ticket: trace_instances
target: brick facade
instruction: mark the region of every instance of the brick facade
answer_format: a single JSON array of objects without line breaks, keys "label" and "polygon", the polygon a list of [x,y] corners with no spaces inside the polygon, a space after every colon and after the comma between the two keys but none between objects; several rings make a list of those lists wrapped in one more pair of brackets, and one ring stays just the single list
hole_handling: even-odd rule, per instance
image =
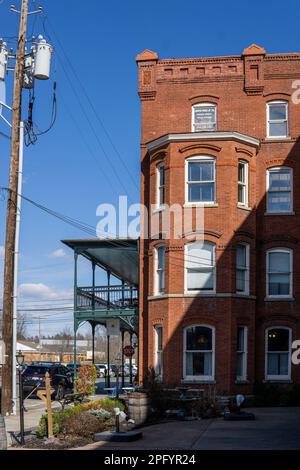
[{"label": "brick facade", "polygon": [[[145,51],[137,56],[138,72],[138,90],[141,101],[142,126],[141,137],[141,202],[147,206],[156,202],[157,164],[165,162],[165,203],[185,205],[185,164],[187,157],[206,155],[214,157],[216,164],[216,204],[204,209],[204,238],[216,245],[216,294],[186,294],[184,283],[184,248],[187,238],[162,240],[152,239],[141,240],[140,269],[140,371],[141,377],[154,362],[154,325],[163,326],[163,380],[165,384],[180,385],[183,381],[183,330],[188,325],[209,325],[215,329],[215,372],[213,382],[221,393],[252,393],[254,383],[265,381],[265,329],[275,325],[291,328],[292,340],[300,339],[300,230],[300,185],[300,104],[293,103],[294,81],[300,78],[300,54],[268,54],[260,47],[254,45],[244,49],[242,56],[177,59],[159,59],[156,53]],[[266,250],[283,247],[293,250],[293,297],[286,300],[266,300]],[[293,169],[293,215],[266,215],[266,170],[283,165]],[[288,101],[288,138],[267,139],[266,103],[274,100]],[[244,296],[236,294],[236,247],[237,243],[247,243],[250,248],[250,295]],[[197,103],[215,103],[217,107],[217,127],[215,132],[192,133],[192,106]],[[237,326],[248,326],[247,380],[236,383]],[[154,247],[162,242],[166,248],[165,293],[159,296],[154,294]],[[237,206],[238,160],[247,161],[249,173],[249,208],[241,208]],[[300,383],[300,366],[292,365],[290,380],[284,382]],[[201,380],[186,382],[204,386]]]}]

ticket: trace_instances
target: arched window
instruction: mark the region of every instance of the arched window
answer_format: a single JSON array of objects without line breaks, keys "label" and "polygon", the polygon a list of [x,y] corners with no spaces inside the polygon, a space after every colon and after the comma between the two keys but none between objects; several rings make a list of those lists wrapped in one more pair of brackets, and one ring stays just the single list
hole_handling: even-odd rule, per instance
[{"label": "arched window", "polygon": [[215,131],[217,123],[217,105],[213,103],[198,103],[193,105],[192,112],[192,132]]},{"label": "arched window", "polygon": [[291,341],[292,337],[290,328],[284,327],[279,327],[271,327],[266,330],[266,345],[265,349],[266,353],[266,380],[289,380],[291,377]]},{"label": "arched window", "polygon": [[184,329],[184,379],[189,380],[214,380],[215,356],[215,329],[212,327],[204,325],[193,325]]},{"label": "arched window", "polygon": [[156,295],[160,295],[164,293],[165,289],[165,245],[161,245],[155,248],[155,254],[154,265],[155,263],[154,272],[154,290]]},{"label": "arched window", "polygon": [[272,138],[283,138],[288,136],[288,101],[277,100],[267,103],[267,137]]},{"label": "arched window", "polygon": [[185,248],[185,260],[186,282],[186,292],[192,291],[215,293],[216,276],[215,275],[215,246],[213,243],[205,241],[198,241],[187,244]]},{"label": "arched window", "polygon": [[288,298],[292,296],[293,292],[293,274],[292,276],[293,261],[292,250],[285,248],[275,248],[267,251],[267,258],[266,262],[267,266],[267,287],[266,291],[267,297]]},{"label": "arched window", "polygon": [[292,169],[288,167],[283,166],[281,167],[274,167],[267,170],[267,213],[291,213],[293,210],[293,174]]}]

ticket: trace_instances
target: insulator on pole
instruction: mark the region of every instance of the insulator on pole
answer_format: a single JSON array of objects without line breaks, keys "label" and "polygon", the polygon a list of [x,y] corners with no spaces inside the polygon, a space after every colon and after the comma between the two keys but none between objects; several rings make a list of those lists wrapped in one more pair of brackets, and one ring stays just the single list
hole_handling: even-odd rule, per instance
[{"label": "insulator on pole", "polygon": [[53,50],[52,46],[47,43],[43,36],[39,36],[39,42],[35,45],[34,52],[34,77],[39,80],[48,80],[50,77],[51,58]]},{"label": "insulator on pole", "polygon": [[24,78],[24,80],[23,87],[27,89],[32,89],[34,85],[34,63],[33,56],[28,54],[25,58]]}]

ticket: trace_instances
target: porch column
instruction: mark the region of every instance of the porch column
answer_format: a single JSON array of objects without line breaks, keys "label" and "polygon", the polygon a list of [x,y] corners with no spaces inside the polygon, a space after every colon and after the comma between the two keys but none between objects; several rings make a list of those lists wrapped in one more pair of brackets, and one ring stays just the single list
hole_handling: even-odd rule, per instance
[{"label": "porch column", "polygon": [[77,272],[78,254],[77,250],[74,250],[74,348],[73,352],[74,374],[74,392],[76,392],[77,366],[76,368],[77,362],[77,343],[76,345],[77,329],[78,326],[77,321]]},{"label": "porch column", "polygon": [[123,353],[124,345],[124,337],[125,333],[124,330],[122,330],[121,335],[121,350],[122,348],[121,355],[122,373],[122,389],[125,385],[125,381],[124,368],[124,351]]},{"label": "porch column", "polygon": [[110,385],[110,337],[111,336],[107,335],[107,386],[109,389]]},{"label": "porch column", "polygon": [[[133,381],[132,378],[132,355],[130,355],[129,363],[130,371],[130,384],[131,386]],[[134,333],[130,332],[130,345],[132,348],[132,340],[133,334]]]},{"label": "porch column", "polygon": [[93,323],[91,323],[92,329],[92,362],[94,366],[95,363],[95,331],[96,325],[93,321]]},{"label": "porch column", "polygon": [[95,263],[93,260],[92,265],[92,309],[94,312],[95,308]]},{"label": "porch column", "polygon": [[110,271],[107,271],[107,284],[108,288],[107,292],[107,296],[108,310],[110,309],[110,278],[111,274]]}]

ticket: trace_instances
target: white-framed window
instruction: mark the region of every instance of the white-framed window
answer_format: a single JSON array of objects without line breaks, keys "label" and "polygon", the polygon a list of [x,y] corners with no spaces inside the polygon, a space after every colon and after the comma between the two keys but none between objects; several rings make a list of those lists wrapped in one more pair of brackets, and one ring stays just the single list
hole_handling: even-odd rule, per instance
[{"label": "white-framed window", "polygon": [[249,295],[250,273],[250,245],[243,243],[237,244],[236,253],[236,293],[242,294]]},{"label": "white-framed window", "polygon": [[237,381],[243,381],[247,380],[247,364],[248,342],[248,328],[245,326],[239,326],[237,329],[237,360],[236,377]]},{"label": "white-framed window", "polygon": [[186,202],[188,203],[215,204],[215,179],[216,181],[215,172],[215,159],[211,156],[195,156],[186,160]]},{"label": "white-framed window", "polygon": [[267,170],[267,213],[291,213],[293,210],[293,172],[291,168],[282,166],[284,167],[277,167],[271,168]]},{"label": "white-framed window", "polygon": [[265,365],[265,378],[268,380],[291,380],[291,352],[292,332],[289,327],[274,326],[266,329],[265,347],[266,354]]},{"label": "white-framed window", "polygon": [[193,325],[184,329],[184,354],[183,363],[184,380],[191,380],[210,381],[214,380],[215,370],[215,331],[214,327],[203,325]]},{"label": "white-framed window", "polygon": [[192,106],[192,132],[196,132],[215,131],[217,124],[217,105],[213,103],[199,103]]},{"label": "white-framed window", "polygon": [[185,245],[185,292],[201,292],[214,293],[216,290],[216,271],[215,250],[215,246],[213,243],[205,241],[197,241]]},{"label": "white-framed window", "polygon": [[158,375],[161,379],[162,378],[163,372],[163,327],[160,325],[156,325],[154,328],[154,367],[157,377]]},{"label": "white-framed window", "polygon": [[288,101],[277,100],[267,103],[267,137],[272,138],[283,138],[288,136]]},{"label": "white-framed window", "polygon": [[157,195],[156,199],[158,207],[164,206],[165,202],[165,167],[164,163],[160,163],[157,167],[157,174],[156,179],[157,177],[157,183],[156,187]]},{"label": "white-framed window", "polygon": [[275,248],[268,251],[266,255],[267,257],[267,297],[290,298],[293,293],[293,254],[292,250],[285,248]]},{"label": "white-framed window", "polygon": [[155,269],[154,290],[156,295],[164,294],[165,290],[165,247],[164,245],[160,245],[155,248]]},{"label": "white-framed window", "polygon": [[248,195],[249,191],[248,178],[248,162],[240,160],[238,163],[238,205],[248,207]]}]

